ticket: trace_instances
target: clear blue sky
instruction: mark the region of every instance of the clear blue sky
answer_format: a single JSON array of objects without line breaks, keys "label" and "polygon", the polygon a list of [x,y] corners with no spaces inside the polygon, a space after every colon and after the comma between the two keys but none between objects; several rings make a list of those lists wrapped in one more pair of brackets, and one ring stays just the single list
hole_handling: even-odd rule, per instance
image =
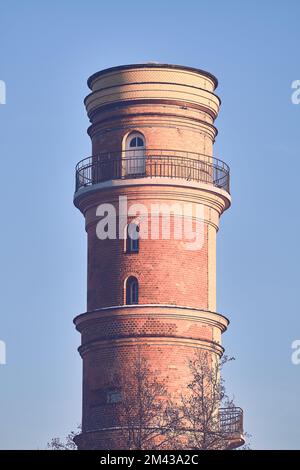
[{"label": "clear blue sky", "polygon": [[286,448],[300,449],[300,367],[291,363],[291,341],[300,338],[299,284],[300,264],[299,247],[300,107],[291,103],[291,82],[300,78],[299,56],[300,36],[299,20],[300,4],[296,1],[167,1],[36,1],[6,0],[1,3],[0,30],[0,78],[7,84],[7,104],[0,107],[1,205],[1,283],[0,338],[7,343],[7,365],[0,367],[0,448],[43,448],[51,437],[64,435],[81,420],[81,360],[76,350],[80,339],[72,324],[73,316],[85,310],[86,270],[86,242],[82,215],[72,206],[75,163],[90,154],[90,143],[86,131],[88,123],[83,104],[87,77],[100,69],[121,64],[155,61],[199,67],[216,74],[220,84],[218,89],[223,105],[216,125],[220,129],[214,152],[231,166],[233,206],[223,217],[218,240],[218,310],[231,318],[231,326],[222,339],[228,353],[237,357],[226,373],[229,388],[245,411],[245,429],[253,435],[252,447],[273,449]]}]

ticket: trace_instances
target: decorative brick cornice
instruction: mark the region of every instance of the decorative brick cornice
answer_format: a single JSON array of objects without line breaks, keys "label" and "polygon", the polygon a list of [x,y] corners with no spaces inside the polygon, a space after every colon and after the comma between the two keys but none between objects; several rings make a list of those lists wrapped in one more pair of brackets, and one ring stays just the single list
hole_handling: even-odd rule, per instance
[{"label": "decorative brick cornice", "polygon": [[147,63],[143,63],[139,64],[133,64],[117,66],[104,69],[95,73],[88,78],[87,83],[90,89],[92,89],[95,80],[105,75],[126,70],[139,69],[168,69],[181,70],[195,73],[200,75],[205,76],[210,79],[213,83],[216,89],[218,85],[218,81],[216,77],[212,74],[208,72],[198,68],[192,67],[173,64],[148,63]]}]

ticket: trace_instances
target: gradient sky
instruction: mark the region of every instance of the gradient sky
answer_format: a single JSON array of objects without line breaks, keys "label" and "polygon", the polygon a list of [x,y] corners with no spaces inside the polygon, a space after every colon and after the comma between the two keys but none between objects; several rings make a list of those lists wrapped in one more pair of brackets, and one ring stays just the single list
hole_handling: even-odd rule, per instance
[{"label": "gradient sky", "polygon": [[0,448],[43,449],[52,436],[63,436],[81,421],[81,361],[76,349],[81,339],[72,324],[73,317],[85,310],[86,272],[86,241],[82,215],[72,205],[75,163],[90,154],[90,143],[86,131],[88,122],[82,100],[88,92],[86,78],[100,69],[122,64],[155,61],[199,67],[216,75],[219,80],[218,94],[222,100],[215,154],[231,166],[233,206],[223,217],[218,238],[218,311],[230,317],[231,325],[223,340],[227,353],[236,357],[226,373],[228,387],[245,413],[245,429],[252,434],[252,449],[300,449],[300,367],[291,363],[291,342],[300,338],[299,288],[300,260],[299,251],[300,107],[291,103],[291,82],[300,78],[299,56],[300,38],[299,18],[300,3],[296,1],[213,1],[193,0],[109,1],[25,1],[1,1],[0,32],[0,77],[7,85],[7,103],[0,106],[1,208],[1,280],[0,339],[7,343],[7,364],[0,366]]}]

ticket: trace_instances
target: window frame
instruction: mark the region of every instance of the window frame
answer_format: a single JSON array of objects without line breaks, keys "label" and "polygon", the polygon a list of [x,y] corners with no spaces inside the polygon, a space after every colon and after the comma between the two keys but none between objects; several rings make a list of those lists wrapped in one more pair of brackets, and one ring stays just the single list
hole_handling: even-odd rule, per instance
[{"label": "window frame", "polygon": [[[125,286],[125,304],[128,305],[138,305],[139,301],[139,284],[138,280],[135,276],[131,275],[126,279]],[[132,290],[135,289],[135,292]]]},{"label": "window frame", "polygon": [[[134,222],[131,222],[126,225],[125,236],[125,252],[128,254],[135,254],[139,253],[140,243],[140,228],[139,224]],[[130,237],[129,230],[131,225],[135,225],[135,232],[137,232],[139,237],[135,238]]]},{"label": "window frame", "polygon": [[122,398],[121,391],[117,389],[112,389],[114,390],[108,390],[106,394],[106,404],[116,404],[121,402],[122,400]]}]

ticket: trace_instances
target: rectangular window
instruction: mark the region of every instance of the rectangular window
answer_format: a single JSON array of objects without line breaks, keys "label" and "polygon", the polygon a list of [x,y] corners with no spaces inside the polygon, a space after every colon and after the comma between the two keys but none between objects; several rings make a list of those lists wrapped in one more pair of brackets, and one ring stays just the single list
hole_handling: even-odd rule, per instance
[{"label": "rectangular window", "polygon": [[139,251],[139,226],[134,223],[129,223],[126,230],[126,252],[129,253],[138,253]]},{"label": "rectangular window", "polygon": [[107,392],[107,403],[112,404],[119,403],[121,400],[121,392],[117,390],[112,390]]}]

